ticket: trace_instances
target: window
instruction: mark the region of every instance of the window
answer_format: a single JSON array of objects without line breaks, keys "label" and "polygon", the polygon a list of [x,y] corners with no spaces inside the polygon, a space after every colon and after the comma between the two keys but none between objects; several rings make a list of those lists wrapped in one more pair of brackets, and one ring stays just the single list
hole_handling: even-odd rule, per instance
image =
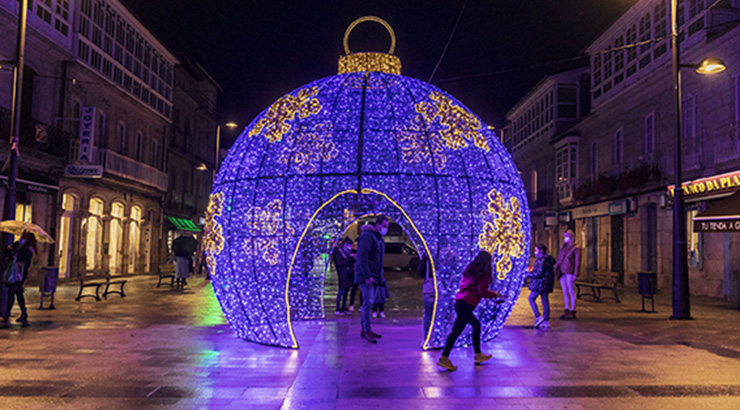
[{"label": "window", "polygon": [[144,137],[142,132],[141,131],[137,131],[136,148],[136,155],[135,159],[140,162],[142,161],[143,157],[143,151]]},{"label": "window", "polygon": [[[648,12],[646,15],[640,18],[639,24],[639,28],[640,42],[644,42],[652,39],[651,18],[650,14]],[[639,52],[641,55],[651,49],[651,43],[647,42],[649,43],[644,44],[639,47]]]},{"label": "window", "polygon": [[[96,145],[100,147],[106,147],[108,142],[107,139],[108,135],[107,128],[107,116],[102,110],[97,109],[98,117],[95,125],[97,129],[96,130],[95,137],[93,140],[93,145]],[[97,144],[94,142],[97,138]]]},{"label": "window", "polygon": [[[636,27],[637,26],[633,25],[627,29],[626,41],[628,45],[634,45],[637,41],[637,36]],[[634,61],[636,57],[636,47],[633,46],[628,48],[626,52],[627,56],[627,63]]]},{"label": "window", "polygon": [[666,0],[659,0],[654,9],[654,28],[656,40],[658,38],[664,37],[668,35],[668,17],[667,13]]},{"label": "window", "polygon": [[622,160],[622,142],[623,132],[621,128],[614,133],[613,138],[612,161],[612,165],[617,165],[621,164]]},{"label": "window", "polygon": [[624,66],[624,49],[622,48],[624,45],[624,36],[620,36],[614,41],[614,46],[615,52],[614,50],[615,58],[614,56],[615,64],[615,73],[620,71]]},{"label": "window", "polygon": [[654,152],[655,146],[655,128],[654,113],[650,113],[645,117],[644,124],[644,153],[647,154]]},{"label": "window", "polygon": [[102,238],[103,224],[102,220],[103,214],[103,201],[99,199],[94,198],[90,200],[89,211],[89,215],[86,219],[87,228],[86,251],[86,267],[88,271],[93,271],[101,267],[102,255]]},{"label": "window", "polygon": [[577,174],[578,154],[578,143],[572,136],[562,145],[557,148],[556,155],[556,185],[558,193],[558,197],[561,201],[571,199],[572,195],[572,183]]},{"label": "window", "polygon": [[127,128],[126,123],[119,121],[117,131],[117,138],[119,142],[119,153],[123,155],[127,155],[128,148],[127,145],[128,144],[127,139]]},{"label": "window", "polygon": [[140,245],[141,236],[140,225],[142,214],[141,208],[137,206],[131,207],[129,229],[128,269],[128,273],[132,273],[136,271],[138,263],[140,262],[140,255],[141,243]]},{"label": "window", "polygon": [[595,179],[597,174],[597,143],[593,142],[590,146],[589,155],[589,172],[591,176]]},{"label": "window", "polygon": [[531,177],[531,190],[532,194],[531,196],[533,201],[536,202],[538,197],[538,173],[536,170],[532,170]]},{"label": "window", "polygon": [[152,166],[158,169],[160,168],[159,159],[159,144],[157,140],[153,140],[152,143]]}]

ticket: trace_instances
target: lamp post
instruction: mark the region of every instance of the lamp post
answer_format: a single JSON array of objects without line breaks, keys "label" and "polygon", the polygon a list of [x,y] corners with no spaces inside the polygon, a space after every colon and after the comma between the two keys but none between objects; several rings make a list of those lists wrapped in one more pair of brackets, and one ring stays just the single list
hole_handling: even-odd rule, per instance
[{"label": "lamp post", "polygon": [[[214,166],[213,173],[213,182],[215,182],[216,175],[220,166],[220,142],[221,124],[219,123],[216,129],[216,149]],[[238,125],[233,122],[228,122],[222,125],[227,126],[225,127],[232,129],[236,128]]]},{"label": "lamp post", "polygon": [[722,61],[716,58],[709,58],[697,65],[682,65],[680,61],[680,51],[678,39],[677,8],[677,0],[671,0],[671,37],[673,82],[675,94],[676,131],[674,169],[675,180],[673,202],[673,265],[672,304],[673,312],[671,320],[691,320],[690,309],[687,243],[687,225],[682,184],[682,121],[681,82],[680,67],[690,67],[695,69],[698,74],[711,74],[723,71],[726,67]]},{"label": "lamp post", "polygon": [[[18,171],[18,146],[20,131],[22,87],[23,83],[24,57],[28,3],[28,0],[20,0],[19,7],[17,37],[16,58],[14,62],[14,75],[12,103],[10,149],[8,163],[9,168],[8,185],[6,192],[3,214],[3,220],[11,220],[15,219],[16,196],[16,183]],[[5,238],[8,243],[12,240],[12,235],[5,235]]]}]

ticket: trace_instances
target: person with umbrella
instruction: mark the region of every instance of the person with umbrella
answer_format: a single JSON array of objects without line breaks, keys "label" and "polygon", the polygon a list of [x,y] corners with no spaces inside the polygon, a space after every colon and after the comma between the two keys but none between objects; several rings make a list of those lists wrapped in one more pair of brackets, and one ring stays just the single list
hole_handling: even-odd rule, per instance
[{"label": "person with umbrella", "polygon": [[187,285],[186,279],[188,278],[192,270],[192,258],[193,254],[197,249],[197,242],[188,231],[173,241],[172,250],[174,257],[176,268],[175,273],[177,285],[178,287]]},{"label": "person with umbrella", "polygon": [[2,323],[0,327],[5,329],[9,327],[9,319],[11,311],[16,298],[22,315],[16,320],[24,327],[28,327],[28,318],[24,295],[24,284],[28,276],[28,271],[33,257],[36,252],[37,243],[35,235],[31,232],[24,232],[19,240],[7,247],[2,255],[7,262],[7,265],[4,277],[8,291],[7,303]]}]

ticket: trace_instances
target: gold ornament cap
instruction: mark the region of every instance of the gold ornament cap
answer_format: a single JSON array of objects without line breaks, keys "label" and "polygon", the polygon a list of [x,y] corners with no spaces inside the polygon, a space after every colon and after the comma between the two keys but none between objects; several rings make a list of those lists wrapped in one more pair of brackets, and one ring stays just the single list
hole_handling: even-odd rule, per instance
[{"label": "gold ornament cap", "polygon": [[[399,75],[401,74],[401,62],[399,58],[393,55],[396,41],[395,34],[391,26],[384,20],[375,16],[364,16],[352,22],[345,32],[343,42],[344,48],[346,55],[339,58],[338,68],[339,74],[359,72],[380,72]],[[391,45],[388,53],[376,52],[361,52],[353,53],[350,51],[348,41],[351,32],[358,24],[369,21],[381,24],[388,31],[391,38]]]}]

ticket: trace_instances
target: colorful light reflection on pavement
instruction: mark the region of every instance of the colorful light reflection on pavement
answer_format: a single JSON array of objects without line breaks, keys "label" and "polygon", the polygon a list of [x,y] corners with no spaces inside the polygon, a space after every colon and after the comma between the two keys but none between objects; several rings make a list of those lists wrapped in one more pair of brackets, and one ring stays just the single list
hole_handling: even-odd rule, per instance
[{"label": "colorful light reflection on pavement", "polygon": [[[384,335],[378,346],[363,344],[359,337],[359,315],[323,320],[297,323],[296,329],[304,343],[299,351],[252,344],[236,338],[222,318],[209,284],[195,277],[186,291],[155,288],[156,279],[134,278],[127,298],[110,297],[104,301],[74,302],[74,286],[60,287],[57,311],[31,310],[32,328],[0,331],[0,398],[3,408],[171,408],[175,409],[410,408],[695,408],[737,408],[740,401],[740,342],[737,335],[740,312],[695,303],[697,320],[690,322],[667,322],[669,295],[657,303],[658,315],[636,314],[640,300],[628,291],[623,304],[579,302],[579,320],[571,322],[554,321],[550,332],[530,329],[531,315],[525,299],[520,300],[500,336],[483,346],[495,357],[484,366],[473,366],[472,349],[456,349],[451,357],[460,370],[446,373],[434,364],[440,352],[421,351],[420,281],[403,273],[388,275],[392,286],[387,318],[375,320],[377,331]],[[29,300],[37,300],[35,290],[29,290]],[[552,297],[557,312],[559,294]]]}]

